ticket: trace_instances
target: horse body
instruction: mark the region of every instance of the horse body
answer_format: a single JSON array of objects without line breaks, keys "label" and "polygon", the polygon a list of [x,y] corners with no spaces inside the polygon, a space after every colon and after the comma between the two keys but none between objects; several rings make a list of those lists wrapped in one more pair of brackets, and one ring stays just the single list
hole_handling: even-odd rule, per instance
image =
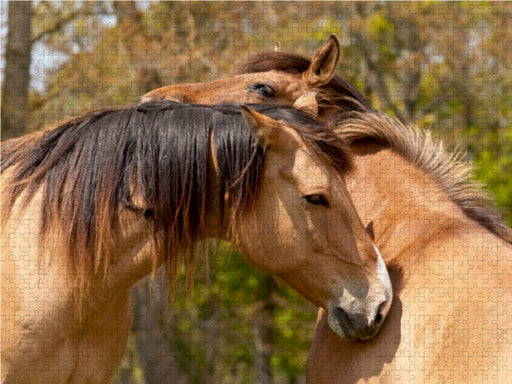
[{"label": "horse body", "polygon": [[[315,120],[290,108],[253,106],[270,116],[247,109],[240,113],[240,105],[215,107],[193,106],[170,102],[159,102],[126,109],[94,112],[48,131],[2,143],[2,365],[2,382],[108,382],[123,354],[131,323],[129,287],[161,264],[166,264],[171,287],[182,265],[189,272],[193,266],[194,243],[210,236],[231,241],[252,264],[283,279],[314,303],[329,310],[329,319],[341,336],[351,338],[370,336],[378,330],[389,308],[386,303],[391,299],[389,277],[382,274],[380,257],[347,196],[343,175],[350,169],[350,156],[341,140]],[[346,307],[343,300],[349,291],[356,298],[357,308]],[[346,324],[347,318],[357,318],[358,322]]]},{"label": "horse body", "polygon": [[[502,383],[509,382],[512,377],[512,312],[510,305],[512,298],[512,246],[467,216],[433,177],[391,149],[371,141],[363,141],[353,145],[356,155],[356,172],[347,178],[347,186],[363,222],[373,224],[374,237],[389,270],[395,296],[388,318],[381,331],[375,338],[364,342],[344,342],[329,329],[324,311],[320,309],[314,338],[308,359],[308,383],[422,383],[427,382]],[[388,122],[381,120],[381,127]]]},{"label": "horse body", "polygon": [[[435,179],[436,172],[424,172],[415,160],[423,156],[421,150],[411,157],[389,149],[391,142],[382,145],[374,136],[351,141],[356,153],[356,172],[348,180],[348,188],[363,222],[370,225],[390,271],[396,300],[389,312],[389,317],[378,336],[363,342],[347,342],[338,337],[340,331],[322,308],[319,313],[318,325],[308,362],[308,379],[311,383],[344,382],[509,382],[512,370],[511,299],[511,232],[494,217],[486,216],[489,211],[484,204],[463,193],[458,200]],[[285,103],[316,112],[330,121],[342,123],[354,110],[370,114],[376,113],[354,88],[333,76],[339,54],[339,46],[335,38],[331,38],[316,54],[311,62],[295,56],[276,53],[268,63],[264,55],[243,70],[246,74],[220,81],[212,88],[211,83],[165,87],[145,95],[141,100],[164,99],[210,103],[221,101],[240,101]],[[239,244],[246,254],[255,251],[261,246],[268,252],[275,251],[256,239],[253,244],[246,236],[264,229],[263,221],[249,226],[247,232],[240,232]],[[266,237],[278,233],[302,246],[302,237],[290,230],[297,220],[287,214],[286,227],[267,226]],[[262,265],[252,261],[261,268],[286,277],[293,287],[292,275],[305,279],[304,273],[279,264]],[[284,204],[284,199],[273,205],[268,217],[275,219],[276,213],[293,212],[300,204]],[[329,243],[329,236],[312,239],[318,249]],[[370,242],[351,242],[353,249],[368,249]],[[452,192],[463,178],[447,173],[452,182]],[[315,303],[323,299],[305,291],[301,293]],[[289,180],[295,180],[299,173],[285,172]],[[364,292],[364,287],[356,285],[352,292]],[[326,277],[323,273],[312,276],[316,281]],[[311,215],[305,222],[309,228],[314,219]],[[269,190],[279,201],[278,190]],[[359,270],[351,272],[353,276],[362,276]],[[310,106],[312,99],[319,102],[318,106]],[[342,294],[338,305],[346,304]],[[323,307],[334,312],[324,300]],[[308,274],[317,269],[309,266]],[[262,199],[260,208],[267,204]],[[327,263],[326,267],[338,265]]]}]

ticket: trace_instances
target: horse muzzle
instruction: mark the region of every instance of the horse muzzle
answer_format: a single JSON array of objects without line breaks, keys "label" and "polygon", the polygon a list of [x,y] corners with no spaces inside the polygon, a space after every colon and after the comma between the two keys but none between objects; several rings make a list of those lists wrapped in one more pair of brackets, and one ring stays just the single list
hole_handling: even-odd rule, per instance
[{"label": "horse muzzle", "polygon": [[371,315],[367,315],[364,311],[356,311],[344,308],[343,305],[330,305],[328,313],[328,323],[331,329],[339,336],[344,339],[352,341],[357,340],[366,340],[375,336],[381,328],[387,315],[390,306],[388,304],[386,300],[378,305],[376,310]]},{"label": "horse muzzle", "polygon": [[[344,339],[351,340],[366,340],[375,336],[383,325],[384,321],[390,310],[393,298],[393,293],[390,278],[384,261],[377,247],[373,244],[377,256],[376,277],[372,282],[364,294],[351,294],[348,289],[344,289],[343,294],[334,302],[328,303],[328,323],[331,329],[339,336]],[[354,292],[358,292],[357,288]]]}]

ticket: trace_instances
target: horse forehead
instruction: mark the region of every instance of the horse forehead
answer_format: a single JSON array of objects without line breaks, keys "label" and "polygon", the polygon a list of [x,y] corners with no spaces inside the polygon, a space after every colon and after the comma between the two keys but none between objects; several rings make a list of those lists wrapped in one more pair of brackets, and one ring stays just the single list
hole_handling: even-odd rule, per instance
[{"label": "horse forehead", "polygon": [[293,178],[297,181],[299,188],[312,193],[311,188],[317,190],[318,192],[329,189],[331,183],[332,175],[327,166],[322,162],[318,156],[311,153],[311,151],[306,148],[299,147],[295,154],[293,166],[292,170]]},{"label": "horse forehead", "polygon": [[306,184],[314,184],[326,187],[330,184],[330,180],[333,176],[330,171],[329,167],[321,157],[312,150],[304,141],[298,133],[291,129],[289,129],[292,138],[287,143],[288,150],[294,153],[290,171],[292,172],[293,178]]},{"label": "horse forehead", "polygon": [[297,132],[285,125],[283,128],[288,134],[288,138],[285,145],[278,148],[269,148],[278,158],[271,162],[275,167],[279,175],[285,179],[291,180],[296,183],[300,190],[309,191],[313,188],[318,190],[327,189],[330,184],[331,174],[327,166],[318,155],[313,152],[306,144]]}]

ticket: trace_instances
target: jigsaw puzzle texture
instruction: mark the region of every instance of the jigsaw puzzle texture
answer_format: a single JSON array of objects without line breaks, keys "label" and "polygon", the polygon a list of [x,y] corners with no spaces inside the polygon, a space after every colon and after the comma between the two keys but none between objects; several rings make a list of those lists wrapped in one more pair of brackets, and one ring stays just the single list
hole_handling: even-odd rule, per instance
[{"label": "jigsaw puzzle texture", "polygon": [[512,383],[512,3],[214,2],[5,2],[1,2],[2,67],[1,232],[1,383],[303,383]]}]

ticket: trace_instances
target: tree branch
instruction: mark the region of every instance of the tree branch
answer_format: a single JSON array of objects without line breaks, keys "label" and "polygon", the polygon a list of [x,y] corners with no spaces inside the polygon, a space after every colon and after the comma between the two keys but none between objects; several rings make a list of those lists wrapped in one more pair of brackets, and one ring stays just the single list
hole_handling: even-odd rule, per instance
[{"label": "tree branch", "polygon": [[71,22],[79,16],[83,15],[84,16],[88,16],[93,14],[89,12],[82,14],[83,10],[78,10],[71,13],[58,21],[52,26],[47,29],[42,31],[36,36],[31,39],[31,44],[34,44],[43,38],[53,33],[58,32],[69,23]]},{"label": "tree branch", "polygon": [[354,32],[354,37],[360,48],[364,58],[369,70],[375,74],[377,92],[380,97],[393,112],[398,119],[404,122],[404,116],[392,100],[390,95],[389,90],[384,80],[384,74],[377,63],[374,62],[371,57],[371,53],[367,42],[359,32]]}]

